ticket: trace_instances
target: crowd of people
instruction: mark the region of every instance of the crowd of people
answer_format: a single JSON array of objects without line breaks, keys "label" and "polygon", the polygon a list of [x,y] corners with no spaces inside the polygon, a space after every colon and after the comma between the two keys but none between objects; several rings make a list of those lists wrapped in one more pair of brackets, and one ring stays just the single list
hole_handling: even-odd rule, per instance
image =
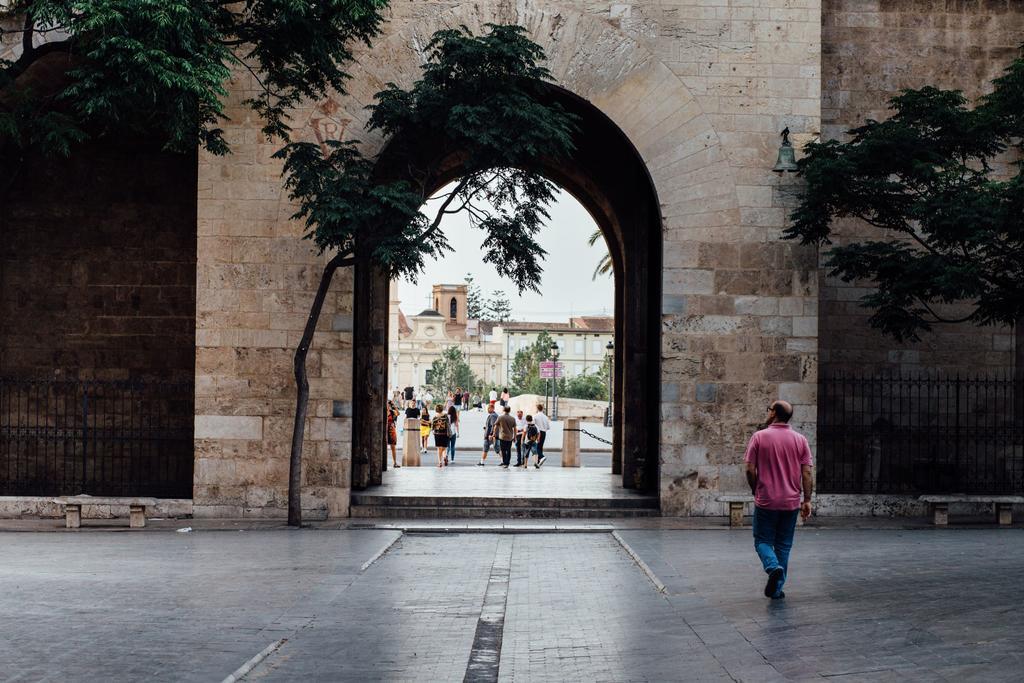
[{"label": "crowd of people", "polygon": [[[429,389],[418,393],[409,387],[402,391],[395,389],[386,407],[387,441],[394,468],[401,468],[397,456],[398,433],[403,404],[405,419],[419,419],[420,454],[427,453],[432,435],[437,454],[437,466],[442,469],[455,461],[457,444],[461,429],[460,413],[468,409],[482,409],[483,401],[472,403],[472,394],[460,387],[448,392],[444,400],[435,400]],[[500,459],[500,465],[507,470],[511,467],[511,453],[514,445],[517,455],[515,467],[527,468],[531,463],[539,469],[546,459],[543,452],[544,443],[551,426],[542,404],[537,404],[535,413],[526,415],[519,409],[513,417],[507,386],[499,393],[495,387],[490,390],[486,404],[487,417],[484,422],[483,447],[478,466],[484,466],[491,449]]]}]

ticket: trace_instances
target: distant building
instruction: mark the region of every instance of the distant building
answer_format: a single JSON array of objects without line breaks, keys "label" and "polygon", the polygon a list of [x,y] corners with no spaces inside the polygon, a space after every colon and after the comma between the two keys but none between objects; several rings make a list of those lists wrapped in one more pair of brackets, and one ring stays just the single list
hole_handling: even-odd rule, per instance
[{"label": "distant building", "polygon": [[495,329],[495,339],[501,340],[505,372],[508,377],[516,353],[532,346],[542,332],[547,332],[559,349],[558,360],[564,363],[564,376],[568,378],[599,372],[608,352],[607,343],[614,341],[614,318],[610,316],[594,317],[572,317],[568,323],[546,322],[508,322]]},{"label": "distant building", "polygon": [[391,388],[418,387],[431,384],[430,370],[433,363],[449,346],[459,347],[475,375],[488,385],[500,388],[507,385],[513,360],[517,352],[533,345],[545,330],[559,347],[559,360],[565,364],[565,378],[599,372],[607,352],[607,344],[614,339],[614,320],[611,316],[589,317],[573,317],[567,322],[508,322],[501,324],[469,318],[467,312],[467,284],[435,284],[432,289],[432,306],[414,315],[406,315],[401,309],[397,283],[392,281],[390,290],[389,351],[388,383]]},{"label": "distant building", "polygon": [[434,308],[429,308],[409,317],[401,310],[397,282],[392,282],[390,287],[389,354],[388,382],[391,388],[418,387],[431,384],[430,370],[433,363],[448,347],[455,346],[460,348],[474,374],[486,384],[497,386],[505,382],[502,344],[494,339],[492,323],[467,318],[467,284],[434,284],[432,295]]}]

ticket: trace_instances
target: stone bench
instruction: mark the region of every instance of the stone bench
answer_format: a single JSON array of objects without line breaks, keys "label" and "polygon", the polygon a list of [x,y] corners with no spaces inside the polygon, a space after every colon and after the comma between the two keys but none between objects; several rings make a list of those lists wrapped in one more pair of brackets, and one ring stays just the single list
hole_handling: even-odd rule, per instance
[{"label": "stone bench", "polygon": [[746,503],[753,503],[754,499],[753,495],[721,495],[716,498],[716,502],[723,502],[727,504],[728,508],[731,527],[739,527],[743,525],[744,509]]},{"label": "stone bench", "polygon": [[155,506],[158,501],[154,498],[111,497],[95,497],[87,495],[63,497],[54,499],[55,503],[63,506],[66,520],[66,528],[77,528],[81,527],[82,510],[83,506],[128,506],[130,511],[129,524],[130,528],[144,528],[146,524],[145,508]]},{"label": "stone bench", "polygon": [[977,495],[951,494],[943,495],[931,494],[920,496],[918,500],[930,504],[934,525],[948,525],[948,507],[952,503],[994,504],[998,524],[1003,525],[1012,525],[1012,504],[1024,504],[1024,496],[1004,495]]}]

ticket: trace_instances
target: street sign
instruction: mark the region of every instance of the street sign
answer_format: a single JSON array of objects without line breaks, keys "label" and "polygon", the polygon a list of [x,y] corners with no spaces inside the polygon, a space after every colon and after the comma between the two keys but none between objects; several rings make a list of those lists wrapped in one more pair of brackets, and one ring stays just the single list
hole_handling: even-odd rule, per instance
[{"label": "street sign", "polygon": [[562,378],[564,377],[564,363],[557,361],[541,361],[539,365],[539,376],[541,379]]}]

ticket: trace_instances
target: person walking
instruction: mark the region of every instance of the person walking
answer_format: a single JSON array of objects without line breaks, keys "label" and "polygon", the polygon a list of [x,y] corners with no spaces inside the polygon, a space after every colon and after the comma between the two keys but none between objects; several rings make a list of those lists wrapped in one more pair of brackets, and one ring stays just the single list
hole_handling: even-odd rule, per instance
[{"label": "person walking", "polygon": [[536,444],[537,458],[537,462],[536,467],[538,468],[545,462],[546,458],[543,452],[547,432],[551,429],[551,425],[547,416],[544,412],[543,404],[536,404],[537,411],[533,420],[538,430],[539,434]]},{"label": "person walking", "polygon": [[438,466],[440,469],[448,464],[447,450],[449,445],[450,435],[450,424],[448,416],[445,412],[442,405],[438,403],[435,411],[436,413],[431,423],[431,429],[434,435],[435,445],[437,450]]},{"label": "person walking", "polygon": [[448,457],[451,463],[455,463],[456,443],[460,427],[460,418],[458,409],[454,405],[448,409],[448,414],[450,426],[450,434],[448,450]]},{"label": "person walking", "polygon": [[397,458],[397,454],[396,449],[398,440],[397,427],[397,421],[400,414],[398,409],[392,401],[388,401],[386,409],[387,437],[387,443],[390,448],[394,468],[400,468]]},{"label": "person walking", "polygon": [[528,468],[530,459],[532,454],[536,453],[536,446],[539,434],[532,415],[525,416],[526,427],[523,440],[524,444],[523,450],[524,454],[524,470]]},{"label": "person walking", "polygon": [[431,418],[428,410],[425,406],[420,413],[420,427],[421,453],[426,453],[427,449],[430,432]]},{"label": "person walking", "polygon": [[415,401],[411,399],[407,401],[405,415],[407,419],[416,419],[420,417],[420,411],[415,402]]},{"label": "person walking", "polygon": [[500,398],[501,406],[506,407],[509,405],[510,395],[507,387],[504,387],[501,393]]},{"label": "person walking", "polygon": [[463,395],[463,409],[468,410],[471,408],[471,394],[468,388]]},{"label": "person walking", "polygon": [[765,596],[774,599],[784,598],[785,594],[782,589],[787,579],[789,558],[793,543],[798,514],[806,519],[810,516],[813,485],[812,467],[813,459],[807,439],[801,434],[792,429],[788,423],[793,413],[793,407],[787,402],[777,399],[768,406],[767,425],[751,437],[745,455],[747,481],[755,498],[753,529],[754,547],[768,576],[764,591]]},{"label": "person walking", "polygon": [[515,442],[517,459],[516,463],[516,467],[524,466],[523,455],[523,441],[527,424],[522,410],[517,410],[516,415],[516,433]]},{"label": "person walking", "polygon": [[493,405],[497,402],[498,398],[498,394],[496,388],[492,387],[489,393],[488,400],[489,404]]},{"label": "person walking", "polygon": [[486,458],[491,448],[495,441],[494,428],[498,418],[495,412],[494,405],[490,403],[487,408],[487,414],[484,426],[484,438],[482,455],[478,466],[484,466]]},{"label": "person walking", "polygon": [[515,438],[516,430],[516,423],[515,419],[511,414],[511,407],[506,405],[503,409],[503,414],[497,419],[496,426],[497,437],[500,445],[501,461],[501,465],[505,470],[509,469],[510,463],[512,445]]},{"label": "person walking", "polygon": [[454,393],[453,400],[453,405],[458,411],[462,411],[463,393],[461,387],[457,387]]}]

